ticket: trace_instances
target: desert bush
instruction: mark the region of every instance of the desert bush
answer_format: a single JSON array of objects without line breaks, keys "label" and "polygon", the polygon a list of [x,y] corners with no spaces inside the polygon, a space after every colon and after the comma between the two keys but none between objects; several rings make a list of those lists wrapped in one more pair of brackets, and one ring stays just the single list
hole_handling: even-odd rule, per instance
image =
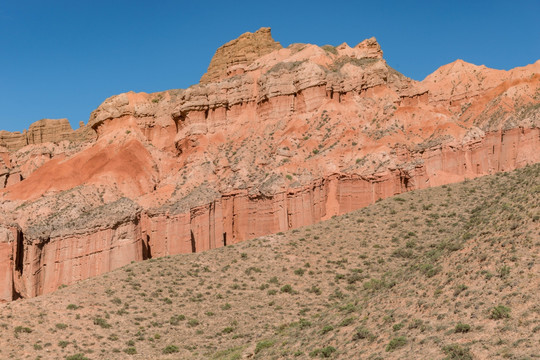
[{"label": "desert bush", "polygon": [[129,355],[132,355],[137,354],[137,351],[135,347],[129,347],[125,349],[124,348],[123,352]]},{"label": "desert bush", "polygon": [[322,334],[325,334],[333,330],[335,328],[331,325],[326,325],[326,327],[325,325],[321,331]]},{"label": "desert bush", "polygon": [[368,329],[364,327],[357,327],[353,336],[353,340],[370,339],[371,339],[374,337]]},{"label": "desert bush", "polygon": [[175,345],[169,345],[165,347],[162,352],[165,354],[170,354],[179,352],[179,347]]},{"label": "desert bush", "polygon": [[472,360],[473,358],[471,354],[470,353],[468,348],[464,348],[457,344],[451,344],[453,345],[448,345],[443,347],[443,352],[448,356],[444,359],[447,360]]},{"label": "desert bush", "polygon": [[100,317],[96,317],[93,322],[95,326],[96,325],[97,325],[103,328],[111,328],[111,325],[104,319]]},{"label": "desert bush", "polygon": [[333,353],[337,351],[334,347],[330,346],[326,346],[328,347],[317,349],[315,349],[309,353],[310,358],[311,357],[314,357],[319,356],[323,358],[327,358],[331,357]]},{"label": "desert bush", "polygon": [[292,293],[293,291],[293,290],[292,286],[287,284],[282,287],[281,287],[280,291],[284,293]]},{"label": "desert bush", "polygon": [[466,333],[470,331],[470,325],[459,322],[455,327],[454,332],[459,333]]},{"label": "desert bush", "polygon": [[180,321],[182,321],[186,319],[187,318],[183,315],[174,315],[176,316],[171,316],[169,323],[172,325],[178,325]]},{"label": "desert bush", "polygon": [[400,336],[393,339],[390,342],[386,347],[386,351],[389,352],[393,351],[397,349],[406,345],[407,344],[407,340],[404,336]]},{"label": "desert bush", "polygon": [[510,313],[511,309],[508,307],[501,305],[499,305],[492,308],[491,307],[489,318],[497,320],[499,319],[508,318],[510,317]]},{"label": "desert bush", "polygon": [[255,353],[256,354],[265,349],[270,347],[274,345],[275,341],[273,340],[265,340],[261,341],[256,344]]},{"label": "desert bush", "polygon": [[83,355],[85,354],[79,353],[77,354],[71,355],[66,357],[65,359],[68,360],[91,360]]}]

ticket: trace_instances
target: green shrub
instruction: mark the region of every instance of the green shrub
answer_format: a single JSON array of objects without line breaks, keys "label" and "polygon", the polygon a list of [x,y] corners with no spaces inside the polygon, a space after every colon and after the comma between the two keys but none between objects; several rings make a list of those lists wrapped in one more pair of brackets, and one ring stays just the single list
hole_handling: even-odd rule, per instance
[{"label": "green shrub", "polygon": [[335,348],[331,346],[327,346],[327,347],[321,349],[320,352],[321,357],[326,358],[330,357],[332,353],[336,352],[337,351],[336,348]]},{"label": "green shrub", "polygon": [[306,290],[308,293],[312,293],[318,295],[319,295],[323,292],[316,286],[314,285],[313,284],[311,288]]},{"label": "green shrub", "polygon": [[274,345],[275,341],[273,340],[264,340],[259,342],[258,342],[255,349],[255,354],[259,353],[261,351]]},{"label": "green shrub", "polygon": [[328,358],[331,357],[332,353],[333,353],[337,351],[334,347],[330,346],[326,346],[328,347],[317,349],[315,349],[309,353],[309,356],[312,357],[320,356],[324,358]]},{"label": "green shrub", "polygon": [[32,331],[32,329],[28,327],[18,326],[14,329],[15,334],[24,333],[31,333]]},{"label": "green shrub", "polygon": [[282,287],[281,287],[280,291],[284,293],[292,293],[293,291],[293,290],[292,286],[287,284]]},{"label": "green shrub", "polygon": [[418,319],[411,320],[413,321],[409,323],[408,328],[409,329],[415,329],[419,328],[422,332],[423,331],[425,330],[425,326],[422,320]]},{"label": "green shrub", "polygon": [[98,325],[103,328],[111,328],[111,325],[107,323],[108,322],[104,319],[100,317],[95,317],[93,323],[94,321],[94,325]]},{"label": "green shrub", "polygon": [[507,278],[510,273],[510,267],[505,265],[506,266],[503,266],[498,269],[497,270],[498,273],[500,278]]},{"label": "green shrub", "polygon": [[369,330],[363,327],[357,327],[353,336],[353,340],[370,339],[374,338],[373,337],[373,336]]},{"label": "green shrub", "polygon": [[312,324],[311,322],[305,319],[301,318],[298,323],[299,328],[302,329],[306,328],[311,326]]},{"label": "green shrub", "polygon": [[136,348],[134,347],[129,347],[125,349],[124,348],[123,352],[129,355],[132,355],[137,354]]},{"label": "green shrub", "polygon": [[64,359],[69,360],[91,360],[83,355],[85,354],[80,353],[77,354],[68,356]]},{"label": "green shrub", "polygon": [[331,325],[326,325],[326,327],[325,325],[321,331],[322,334],[325,334],[333,330],[335,328]]},{"label": "green shrub", "polygon": [[175,345],[169,345],[165,347],[162,352],[165,354],[168,354],[175,353],[179,352],[179,347]]},{"label": "green shrub", "polygon": [[458,323],[455,327],[454,332],[457,333],[466,333],[470,331],[470,325],[462,323]]},{"label": "green shrub", "polygon": [[110,301],[114,304],[119,305],[122,303],[122,300],[119,298],[117,297],[113,299]]},{"label": "green shrub", "polygon": [[461,284],[457,286],[456,287],[454,291],[454,296],[457,296],[462,292],[468,289],[467,285]]},{"label": "green shrub", "polygon": [[232,327],[227,327],[223,329],[222,332],[222,333],[229,334],[227,333],[232,333],[234,330],[234,328]]},{"label": "green shrub", "polygon": [[502,305],[499,305],[492,308],[491,309],[489,317],[496,320],[505,318],[509,318],[510,316],[511,309],[507,307]]},{"label": "green shrub", "polygon": [[393,351],[397,349],[406,345],[407,344],[407,340],[404,336],[400,336],[393,339],[390,342],[386,347],[386,351],[389,352]]},{"label": "green shrub", "polygon": [[339,323],[339,326],[342,327],[350,325],[354,322],[355,319],[352,317],[348,317],[350,318],[346,318]]},{"label": "green shrub", "polygon": [[177,316],[172,316],[169,321],[170,324],[173,325],[178,325],[180,321],[182,321],[186,319],[187,318],[183,315],[175,315]]},{"label": "green shrub", "polygon": [[457,344],[451,344],[453,345],[444,346],[442,350],[448,356],[444,359],[447,360],[472,360],[473,358],[471,354],[470,353],[468,348],[464,348],[460,346]]}]

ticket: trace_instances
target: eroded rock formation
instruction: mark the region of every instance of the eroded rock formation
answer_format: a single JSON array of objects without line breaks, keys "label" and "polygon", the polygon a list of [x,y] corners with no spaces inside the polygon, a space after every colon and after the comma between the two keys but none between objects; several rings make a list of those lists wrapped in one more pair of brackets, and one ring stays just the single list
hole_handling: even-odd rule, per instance
[{"label": "eroded rock formation", "polygon": [[59,286],[100,274],[134,261],[166,255],[207,250],[267,234],[303,226],[368,205],[383,197],[517,168],[540,161],[540,62],[508,71],[495,70],[458,61],[440,68],[420,83],[407,78],[387,65],[375,38],[365,40],[354,47],[343,44],[336,47],[294,44],[284,49],[271,38],[269,28],[247,34],[219,48],[200,84],[185,89],[149,94],[132,92],[111,97],[92,113],[83,138],[55,136],[44,121],[24,133],[27,145],[19,150],[15,145],[6,146],[0,158],[4,167],[0,235],[0,301],[49,293]]},{"label": "eroded rock formation", "polygon": [[271,28],[262,28],[254,33],[246,33],[220,47],[216,52],[210,63],[207,73],[202,76],[200,82],[205,83],[213,82],[219,79],[225,75],[240,74],[244,72],[244,68],[249,65],[255,60],[275,50],[279,50],[283,47],[271,37]]}]

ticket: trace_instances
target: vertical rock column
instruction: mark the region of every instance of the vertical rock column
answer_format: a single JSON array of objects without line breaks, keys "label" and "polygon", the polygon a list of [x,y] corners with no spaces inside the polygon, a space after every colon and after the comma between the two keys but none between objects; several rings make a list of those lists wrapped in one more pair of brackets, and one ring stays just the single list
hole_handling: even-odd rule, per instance
[{"label": "vertical rock column", "polygon": [[13,260],[14,238],[12,232],[8,229],[0,227],[0,302],[10,301],[13,300],[13,266],[14,268]]}]

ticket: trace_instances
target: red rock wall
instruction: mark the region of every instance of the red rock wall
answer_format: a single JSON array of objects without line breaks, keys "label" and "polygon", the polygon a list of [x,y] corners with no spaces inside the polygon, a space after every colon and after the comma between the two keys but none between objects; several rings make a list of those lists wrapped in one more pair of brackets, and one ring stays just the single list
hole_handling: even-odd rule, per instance
[{"label": "red rock wall", "polygon": [[[144,247],[138,220],[130,223],[126,223],[112,229],[103,229],[92,233],[58,237],[45,241],[27,241],[17,242],[15,252],[23,255],[21,268],[14,267],[11,272],[14,279],[12,298],[18,296],[26,298],[52,292],[62,285],[66,285],[98,275],[103,274],[134,261],[144,260]],[[23,246],[22,251],[17,248]]]},{"label": "red rock wall", "polygon": [[150,245],[152,256],[160,256],[206,250],[239,242],[256,237],[309,225],[336,215],[343,214],[366,206],[378,200],[407,191],[457,182],[476,177],[515,169],[540,161],[540,154],[533,149],[540,147],[540,129],[516,129],[489,133],[483,138],[458,146],[447,145],[418,152],[403,154],[402,158],[418,164],[410,170],[394,169],[366,178],[355,175],[334,175],[315,181],[309,186],[278,193],[270,197],[251,196],[244,192],[226,195],[210,204],[191,209],[190,213],[172,215],[160,214],[147,217],[143,224],[150,235]]},{"label": "red rock wall", "polygon": [[[409,170],[393,169],[366,178],[355,175],[332,175],[324,179],[317,180],[308,186],[292,189],[269,196],[253,196],[244,191],[225,195],[211,203],[199,206],[179,214],[141,214],[140,218],[111,229],[102,229],[95,232],[52,238],[45,242],[31,241],[15,241],[6,234],[0,241],[0,300],[12,300],[18,296],[29,297],[51,292],[63,284],[68,284],[107,272],[135,261],[169,255],[202,251],[236,243],[252,238],[312,224],[335,215],[346,213],[366,206],[380,199],[407,191],[461,181],[465,179],[514,169],[540,161],[540,154],[537,150],[540,146],[540,129],[516,129],[489,133],[483,138],[458,146],[446,145],[421,152],[401,152],[400,158],[417,164]],[[17,254],[23,254],[22,265],[17,268]]]}]

